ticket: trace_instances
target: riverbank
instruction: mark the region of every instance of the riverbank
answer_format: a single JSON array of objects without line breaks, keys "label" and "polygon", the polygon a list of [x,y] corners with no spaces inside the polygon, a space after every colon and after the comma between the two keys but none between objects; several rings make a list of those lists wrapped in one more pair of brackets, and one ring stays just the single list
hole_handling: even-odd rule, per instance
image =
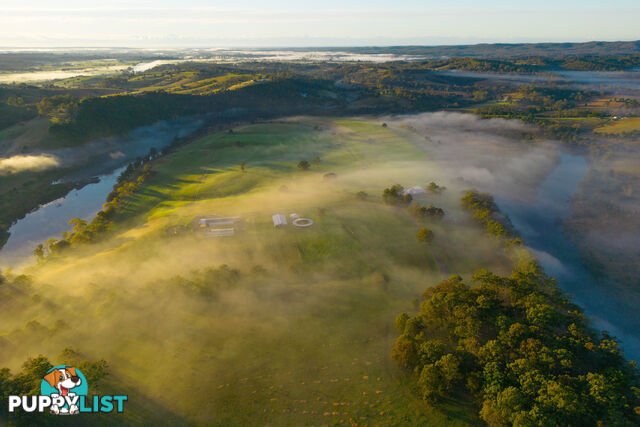
[{"label": "riverbank", "polygon": [[90,217],[100,209],[123,167],[136,158],[147,155],[152,149],[158,152],[192,134],[204,124],[203,119],[198,117],[173,120],[139,128],[124,136],[97,140],[80,149],[65,149],[50,151],[48,155],[61,160],[63,167],[41,172],[25,171],[17,174],[1,177],[4,184],[0,192],[0,201],[3,207],[0,213],[0,226],[4,239],[0,238],[0,267],[7,267],[29,256],[36,245],[69,229],[67,223],[69,219],[79,217]]},{"label": "riverbank", "polygon": [[528,246],[549,275],[557,279],[559,287],[576,303],[581,306],[597,328],[607,331],[619,338],[628,358],[640,361],[640,336],[637,329],[640,319],[634,300],[607,289],[606,282],[595,277],[584,265],[578,248],[562,228],[562,221],[571,214],[573,198],[587,175],[588,165],[583,157],[574,153],[561,152],[561,160],[557,167],[539,187],[535,199],[529,202],[502,197],[496,199],[499,209],[508,216]]}]

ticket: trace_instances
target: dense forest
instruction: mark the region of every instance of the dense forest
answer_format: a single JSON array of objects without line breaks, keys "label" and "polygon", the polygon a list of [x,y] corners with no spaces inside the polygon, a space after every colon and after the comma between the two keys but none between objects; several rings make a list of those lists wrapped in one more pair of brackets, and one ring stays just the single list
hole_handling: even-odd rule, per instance
[{"label": "dense forest", "polygon": [[638,425],[640,421],[640,383],[636,366],[625,360],[615,339],[605,333],[598,334],[590,328],[579,307],[569,302],[559,291],[554,280],[546,276],[538,264],[532,260],[521,263],[508,278],[482,270],[475,274],[473,287],[466,285],[459,276],[454,276],[423,292],[419,313],[412,317],[404,313],[398,316],[396,324],[401,334],[394,347],[392,357],[402,369],[415,378],[417,389],[427,402],[434,403],[446,398],[471,399],[477,403],[481,418],[491,426],[510,425]]},{"label": "dense forest", "polygon": [[471,45],[441,46],[407,46],[342,48],[338,50],[362,54],[391,53],[409,55],[431,55],[435,57],[443,56],[458,57],[501,58],[525,58],[529,57],[560,58],[571,56],[626,56],[640,53],[640,41],[605,42],[599,41],[579,43],[485,43]]},{"label": "dense forest", "polygon": [[491,426],[570,425],[637,425],[640,421],[640,374],[635,363],[626,360],[615,338],[604,331],[598,332],[591,328],[580,307],[570,302],[527,250],[520,248],[522,241],[516,237],[508,219],[500,213],[491,195],[471,190],[462,197],[462,204],[489,235],[502,240],[517,264],[510,275],[504,277],[482,269],[473,274],[471,287],[457,274],[426,290],[422,295],[418,312],[414,317],[402,312],[394,321],[400,334],[390,356],[415,382],[415,389],[429,405],[436,405],[448,399],[471,400],[476,404],[481,419]]}]

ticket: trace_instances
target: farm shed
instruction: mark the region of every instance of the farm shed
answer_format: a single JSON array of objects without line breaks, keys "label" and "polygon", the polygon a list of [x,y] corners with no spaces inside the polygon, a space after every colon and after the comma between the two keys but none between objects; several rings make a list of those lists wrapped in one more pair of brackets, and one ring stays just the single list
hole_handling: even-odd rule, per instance
[{"label": "farm shed", "polygon": [[287,225],[287,221],[286,217],[282,214],[276,214],[272,216],[272,217],[275,228],[276,227]]}]

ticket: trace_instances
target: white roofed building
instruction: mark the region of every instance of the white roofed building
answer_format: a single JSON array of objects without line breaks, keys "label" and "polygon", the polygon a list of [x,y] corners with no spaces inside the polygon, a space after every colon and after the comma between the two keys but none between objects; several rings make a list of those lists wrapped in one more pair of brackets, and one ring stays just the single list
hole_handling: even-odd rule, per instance
[{"label": "white roofed building", "polygon": [[287,225],[287,220],[284,214],[276,214],[272,216],[273,222],[275,227],[278,227]]},{"label": "white roofed building", "polygon": [[403,193],[404,194],[406,195],[407,194],[414,196],[415,195],[426,193],[426,190],[423,188],[419,186],[414,186],[412,187],[404,190]]}]

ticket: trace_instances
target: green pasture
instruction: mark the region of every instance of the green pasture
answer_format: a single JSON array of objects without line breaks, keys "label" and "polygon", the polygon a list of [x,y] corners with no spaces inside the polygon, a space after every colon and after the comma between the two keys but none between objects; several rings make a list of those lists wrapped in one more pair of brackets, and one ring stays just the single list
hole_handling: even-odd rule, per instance
[{"label": "green pasture", "polygon": [[[392,321],[401,311],[415,312],[417,297],[428,287],[456,272],[467,277],[477,268],[486,267],[499,271],[507,266],[498,245],[468,222],[414,220],[403,208],[382,204],[381,191],[392,184],[425,185],[438,176],[438,167],[423,149],[413,144],[407,129],[385,128],[370,120],[300,119],[244,126],[195,141],[153,163],[155,173],[126,205],[124,220],[117,223],[113,238],[101,244],[71,250],[69,257],[35,269],[42,281],[63,283],[93,301],[88,305],[60,302],[71,311],[68,321],[81,324],[65,344],[88,348],[114,366],[109,386],[117,386],[117,378],[134,387],[131,420],[154,405],[188,423],[224,425],[268,424],[273,425],[460,425],[477,423],[473,408],[464,402],[446,402],[437,409],[424,404],[389,357],[397,332]],[[166,227],[191,224],[198,215],[241,216],[241,221],[233,237],[207,238],[196,232],[167,238]],[[237,284],[204,297],[188,279],[193,273],[224,264],[240,270]],[[452,188],[441,195],[422,195],[416,201],[443,207],[448,215],[460,215],[459,189]],[[271,215],[296,213],[316,221],[310,229],[274,228]],[[417,242],[415,236],[420,227],[432,228],[436,239],[429,245]],[[161,373],[174,370],[170,392]],[[307,172],[296,166],[301,159],[313,164]]]},{"label": "green pasture", "polygon": [[634,132],[640,131],[640,117],[632,117],[628,118],[625,118],[615,121],[610,122],[601,126],[594,130],[594,132],[606,135],[617,135]]}]

